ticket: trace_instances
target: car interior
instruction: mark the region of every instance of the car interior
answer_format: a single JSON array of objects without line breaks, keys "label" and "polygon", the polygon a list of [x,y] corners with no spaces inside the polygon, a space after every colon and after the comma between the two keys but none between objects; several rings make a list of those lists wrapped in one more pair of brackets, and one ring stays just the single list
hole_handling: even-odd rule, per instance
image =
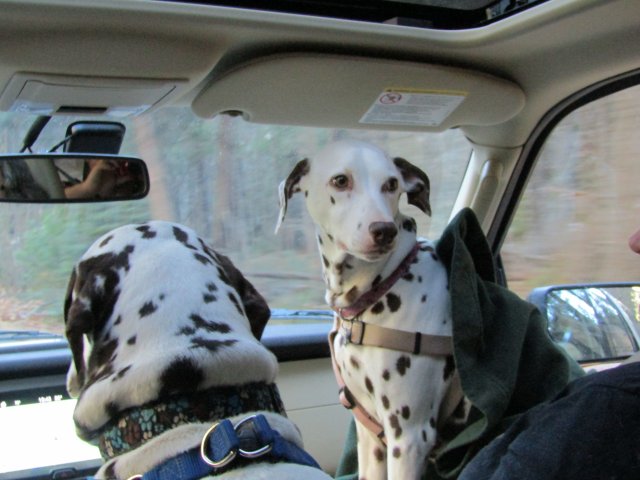
[{"label": "car interior", "polygon": [[[432,180],[432,218],[413,209],[421,235],[435,239],[462,208],[473,209],[485,234],[500,283],[536,305],[549,319],[549,334],[588,370],[613,367],[640,350],[640,264],[627,249],[626,239],[638,225],[640,86],[640,5],[630,0],[460,0],[292,1],[36,0],[0,0],[0,215],[2,219],[0,283],[0,479],[69,479],[90,477],[102,462],[96,449],[76,437],[65,379],[72,358],[64,333],[62,303],[72,265],[93,240],[115,226],[155,219],[179,221],[198,231],[235,262],[267,300],[273,313],[261,341],[279,358],[278,385],[289,417],[299,426],[306,448],[327,473],[335,474],[352,414],[339,403],[327,339],[333,316],[326,305],[313,227],[296,202],[282,231],[275,235],[278,184],[298,160],[309,157],[328,141],[354,137],[375,143],[424,167]],[[69,189],[86,179],[89,159],[127,169],[136,180],[118,193],[73,197]],[[23,161],[38,187],[12,194],[9,183]]]}]

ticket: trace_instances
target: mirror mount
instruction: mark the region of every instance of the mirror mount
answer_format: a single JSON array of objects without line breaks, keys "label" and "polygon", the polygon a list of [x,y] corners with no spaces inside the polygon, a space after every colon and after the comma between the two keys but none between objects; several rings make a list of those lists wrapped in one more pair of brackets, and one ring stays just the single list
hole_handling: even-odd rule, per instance
[{"label": "mirror mount", "polygon": [[114,155],[118,154],[125,134],[126,128],[122,123],[118,122],[92,121],[77,121],[68,126],[63,144],[63,151],[69,153],[87,153],[110,154]]}]

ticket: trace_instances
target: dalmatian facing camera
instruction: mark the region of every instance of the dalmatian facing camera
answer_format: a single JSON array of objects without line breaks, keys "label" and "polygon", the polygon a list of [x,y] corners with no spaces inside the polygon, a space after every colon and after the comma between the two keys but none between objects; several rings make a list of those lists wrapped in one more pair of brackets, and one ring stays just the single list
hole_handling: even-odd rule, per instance
[{"label": "dalmatian facing camera", "polygon": [[65,325],[73,359],[67,378],[67,388],[78,400],[73,417],[79,437],[98,445],[105,462],[95,477],[102,479],[156,479],[179,480],[204,478],[299,479],[330,479],[302,448],[302,439],[296,426],[288,420],[275,383],[277,358],[258,341],[271,314],[267,303],[228,258],[215,252],[191,230],[178,224],[157,221],[120,227],[97,239],[73,268],[64,309]]},{"label": "dalmatian facing camera", "polygon": [[450,300],[446,270],[436,255],[433,242],[416,237],[416,222],[399,211],[399,199],[406,192],[409,203],[430,215],[430,186],[427,174],[402,158],[391,158],[375,146],[357,141],[340,141],[326,147],[314,158],[301,160],[280,185],[280,212],[276,233],[280,227],[287,211],[287,203],[295,193],[302,192],[309,213],[315,224],[326,290],[325,300],[335,312],[334,328],[330,335],[333,363],[342,403],[353,411],[356,420],[359,476],[368,480],[385,479],[406,480],[419,479],[424,472],[430,454],[439,440],[439,429],[454,413],[467,408],[459,384],[452,355]]}]

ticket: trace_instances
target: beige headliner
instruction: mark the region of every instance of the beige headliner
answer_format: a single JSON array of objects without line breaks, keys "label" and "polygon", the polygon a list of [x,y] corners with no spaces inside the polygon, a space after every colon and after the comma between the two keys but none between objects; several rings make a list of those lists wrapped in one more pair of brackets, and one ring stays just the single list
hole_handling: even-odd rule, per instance
[{"label": "beige headliner", "polygon": [[[264,122],[362,127],[364,90],[368,96],[391,80],[385,77],[392,65],[398,79],[397,85],[440,89],[449,82],[455,91],[462,80],[470,94],[449,124],[462,125],[469,138],[479,144],[506,147],[521,146],[544,113],[569,94],[602,80],[640,67],[640,5],[637,1],[554,0],[484,28],[462,31],[442,31],[233,9],[140,0],[97,0],[80,3],[73,0],[0,0],[0,84],[2,108],[8,108],[16,90],[16,74],[60,75],[81,83],[85,77],[90,86],[102,80],[140,86],[143,79],[171,85],[171,93],[158,99],[158,104],[194,102],[196,112],[207,116],[226,109],[245,110],[253,120]],[[313,89],[291,87],[316,79],[319,85],[339,74],[346,87],[331,90],[337,107],[327,116],[326,103],[319,102]],[[291,92],[291,104],[275,106],[271,100],[275,92]],[[298,70],[292,62],[273,63],[272,59],[294,58],[306,67]],[[256,92],[256,78],[266,87]],[[439,73],[434,82],[429,72]],[[268,64],[271,76],[264,74]],[[405,80],[416,85],[401,85]]]}]

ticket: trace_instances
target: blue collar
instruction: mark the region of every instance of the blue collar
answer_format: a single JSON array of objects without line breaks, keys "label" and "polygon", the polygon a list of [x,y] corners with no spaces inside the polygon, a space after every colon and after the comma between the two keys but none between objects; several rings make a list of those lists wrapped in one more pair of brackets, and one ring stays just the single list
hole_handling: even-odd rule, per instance
[{"label": "blue collar", "polygon": [[130,480],[195,480],[210,475],[216,475],[251,461],[263,461],[275,463],[280,461],[320,468],[316,461],[305,451],[293,443],[285,439],[269,425],[262,413],[245,418],[234,426],[228,419],[214,423],[204,436],[199,447],[194,448],[165,461],[146,473],[132,476]]}]

